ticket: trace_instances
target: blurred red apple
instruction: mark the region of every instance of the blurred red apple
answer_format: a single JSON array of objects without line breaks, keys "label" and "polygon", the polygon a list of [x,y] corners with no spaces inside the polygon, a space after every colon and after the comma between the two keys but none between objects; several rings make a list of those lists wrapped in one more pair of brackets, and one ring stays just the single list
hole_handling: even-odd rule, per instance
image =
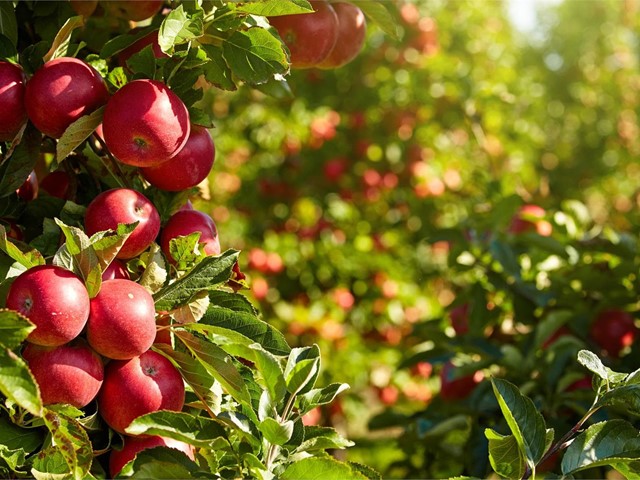
[{"label": "blurred red apple", "polygon": [[317,0],[310,2],[314,9],[314,13],[269,17],[269,22],[277,31],[290,52],[290,60],[292,68],[308,68],[315,67],[326,58],[334,47],[338,37],[338,18],[334,9],[326,0]]},{"label": "blurred red apple", "polygon": [[552,232],[552,224],[545,220],[546,212],[541,206],[528,204],[522,206],[518,211],[512,220],[509,230],[510,233],[516,234],[533,231],[542,236],[550,236]]},{"label": "blurred red apple", "polygon": [[483,379],[483,375],[481,371],[477,371],[472,374],[460,377],[456,375],[458,367],[454,366],[452,362],[448,361],[443,366],[440,372],[441,387],[439,395],[444,400],[459,400],[467,397]]},{"label": "blurred red apple", "polygon": [[591,325],[589,332],[589,337],[612,357],[619,357],[623,349],[632,345],[638,334],[638,330],[635,324],[634,317],[628,312],[616,309],[609,309],[599,313]]}]

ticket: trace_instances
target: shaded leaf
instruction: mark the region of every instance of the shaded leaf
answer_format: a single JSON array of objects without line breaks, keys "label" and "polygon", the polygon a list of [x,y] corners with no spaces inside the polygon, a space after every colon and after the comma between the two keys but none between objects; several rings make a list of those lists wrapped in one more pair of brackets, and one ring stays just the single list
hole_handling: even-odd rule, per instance
[{"label": "shaded leaf", "polygon": [[[623,420],[616,419],[592,425],[579,435],[568,447],[563,457],[561,467],[563,474],[567,475],[598,466],[624,464],[637,461],[640,456],[640,436],[637,428]],[[639,476],[640,470],[634,469],[634,474]]]},{"label": "shaded leaf", "polygon": [[18,27],[13,5],[12,2],[0,2],[0,33],[8,39],[9,39],[14,47],[17,45],[18,35]]},{"label": "shaded leaf", "polygon": [[265,437],[271,444],[278,445],[283,445],[288,442],[292,435],[294,427],[294,423],[292,421],[288,421],[281,423],[273,418],[267,417],[260,423],[258,427]]},{"label": "shaded leaf", "polygon": [[158,435],[185,442],[198,447],[210,447],[213,441],[220,437],[226,437],[226,431],[220,423],[212,419],[183,412],[179,412],[162,410],[147,414],[136,418],[126,429],[127,433],[133,435]]},{"label": "shaded leaf", "polygon": [[198,478],[204,479],[212,477],[210,473],[202,472],[197,464],[186,456],[187,455],[179,450],[167,447],[160,446],[143,450],[136,455],[135,459],[124,466],[117,478],[160,479],[181,479],[179,480]]},{"label": "shaded leaf", "polygon": [[298,448],[297,451],[303,452],[306,451],[314,451],[330,449],[343,449],[354,445],[354,443],[341,436],[334,428],[317,426],[304,426],[304,440]]},{"label": "shaded leaf", "polygon": [[284,373],[288,391],[293,394],[302,394],[311,390],[314,386],[319,374],[320,366],[320,351],[317,345],[312,346],[292,349],[287,362]]},{"label": "shaded leaf", "polygon": [[395,13],[387,2],[366,0],[350,0],[350,2],[359,7],[367,17],[369,19],[375,23],[385,33],[395,40],[399,40],[398,23],[394,20]]},{"label": "shaded leaf", "polygon": [[36,327],[24,316],[16,311],[11,310],[1,309],[0,312],[0,346],[10,349],[13,349],[19,346]]},{"label": "shaded leaf", "polygon": [[11,258],[22,265],[27,269],[40,265],[44,265],[46,262],[43,256],[37,250],[31,249],[25,244],[24,251],[15,244],[8,240],[4,226],[0,224],[0,249],[4,252]]},{"label": "shaded leaf", "polygon": [[281,42],[268,31],[262,28],[257,27],[244,31],[236,31],[223,42],[223,56],[233,72],[240,80],[255,85],[267,82],[276,74],[283,74],[288,71],[289,63]]},{"label": "shaded leaf", "polygon": [[302,412],[306,412],[316,407],[317,406],[332,403],[336,396],[350,388],[348,384],[334,383],[323,388],[317,389],[313,389],[304,394],[299,397],[300,407]]}]

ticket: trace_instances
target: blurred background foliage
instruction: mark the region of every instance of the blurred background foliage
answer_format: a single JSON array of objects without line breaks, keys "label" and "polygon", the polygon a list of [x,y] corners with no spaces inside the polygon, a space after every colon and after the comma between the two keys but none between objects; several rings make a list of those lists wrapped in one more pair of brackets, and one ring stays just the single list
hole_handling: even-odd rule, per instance
[{"label": "blurred background foliage", "polygon": [[[597,311],[615,307],[638,315],[637,247],[640,172],[638,132],[640,77],[638,68],[640,4],[635,0],[561,1],[541,5],[535,30],[516,29],[508,13],[518,9],[518,2],[420,0],[397,2],[399,41],[371,27],[365,51],[352,63],[335,71],[297,70],[290,77],[291,92],[268,96],[250,89],[229,93],[211,90],[204,102],[215,114],[216,161],[201,208],[217,221],[223,247],[244,249],[242,268],[265,319],[285,332],[291,345],[320,344],[324,359],[322,383],[347,382],[352,388],[337,402],[306,421],[336,426],[357,444],[342,454],[380,470],[385,478],[437,478],[465,473],[483,477],[490,471],[483,428],[505,429],[488,381],[461,398],[441,394],[442,368],[451,359],[464,375],[478,371],[507,378],[532,397],[560,437],[584,412],[594,393],[573,385],[587,373],[574,362],[579,348],[593,349],[619,370],[633,371],[640,363],[640,352],[633,346],[616,355],[606,351],[588,332]],[[519,232],[512,228],[512,218],[523,204],[540,205],[553,232]],[[466,329],[451,324],[451,311],[463,312]]]}]

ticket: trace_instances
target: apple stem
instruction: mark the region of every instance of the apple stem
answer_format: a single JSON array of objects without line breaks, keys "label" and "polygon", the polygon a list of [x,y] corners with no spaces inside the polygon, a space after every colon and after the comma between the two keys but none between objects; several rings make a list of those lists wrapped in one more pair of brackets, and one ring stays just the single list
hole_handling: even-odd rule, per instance
[{"label": "apple stem", "polygon": [[122,188],[132,188],[126,176],[122,170],[118,162],[109,150],[104,141],[94,132],[92,135],[98,142],[108,158],[109,162],[113,168],[117,172],[117,176],[110,167],[105,160],[104,155],[101,155],[96,151],[105,167]]}]

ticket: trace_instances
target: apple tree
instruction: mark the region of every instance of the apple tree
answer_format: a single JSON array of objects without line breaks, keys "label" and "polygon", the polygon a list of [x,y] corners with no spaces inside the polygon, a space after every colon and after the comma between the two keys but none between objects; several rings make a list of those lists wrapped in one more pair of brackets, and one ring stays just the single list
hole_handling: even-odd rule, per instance
[{"label": "apple tree", "polygon": [[[208,214],[200,210],[203,185],[214,163],[215,147],[209,132],[217,119],[202,97],[216,91],[254,90],[277,96],[290,92],[286,78],[292,67],[337,68],[356,57],[364,39],[365,17],[388,29],[388,6],[377,2],[338,3],[335,9],[324,0],[190,1],[32,1],[0,2],[0,244],[2,348],[0,352],[0,469],[5,477],[66,478],[142,477],[163,478],[380,478],[374,470],[360,463],[339,461],[327,453],[353,444],[331,428],[303,424],[302,417],[319,406],[329,404],[349,386],[340,382],[320,385],[321,355],[317,344],[291,347],[279,330],[263,319],[244,294],[246,279],[239,266],[240,251],[226,248],[227,240]],[[308,39],[319,34],[327,44],[316,58],[297,65],[297,58],[320,46]],[[355,35],[352,42],[339,41],[345,35]]]}]

